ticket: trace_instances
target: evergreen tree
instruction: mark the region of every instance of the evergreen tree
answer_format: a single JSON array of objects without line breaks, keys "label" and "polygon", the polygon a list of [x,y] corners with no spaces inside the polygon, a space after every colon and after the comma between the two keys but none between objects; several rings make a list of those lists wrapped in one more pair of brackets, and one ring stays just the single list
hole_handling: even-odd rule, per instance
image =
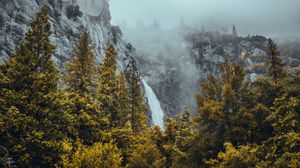
[{"label": "evergreen tree", "polygon": [[134,132],[140,132],[144,130],[147,126],[147,121],[145,113],[147,109],[147,107],[144,101],[144,96],[141,84],[141,81],[140,76],[137,69],[135,60],[132,59],[129,65],[129,67],[125,73],[129,89],[130,107],[130,117],[132,128]]},{"label": "evergreen tree", "polygon": [[134,140],[133,133],[130,121],[130,104],[127,86],[125,82],[125,78],[123,73],[122,73],[116,77],[117,87],[114,93],[113,98],[113,106],[116,111],[112,113],[111,122],[112,130],[111,128],[112,134],[112,138],[115,139],[118,147],[122,152],[123,160],[122,165],[124,165],[127,163],[128,155],[130,154],[133,143],[134,145]]},{"label": "evergreen tree", "polygon": [[177,136],[176,134],[173,151],[173,162],[171,167],[176,168],[185,168],[192,167],[190,163],[191,162],[188,150],[190,149],[189,142],[189,138],[191,137],[192,133],[192,127],[191,112],[188,107],[185,107],[184,111],[180,115],[176,117],[177,127],[176,126],[177,132]]},{"label": "evergreen tree", "polygon": [[190,137],[191,133],[191,127],[192,123],[191,116],[191,112],[189,108],[187,107],[185,107],[183,112],[176,118],[177,124],[177,135],[175,139],[175,143],[176,147],[183,151],[187,150],[187,145],[188,137]]},{"label": "evergreen tree", "polygon": [[163,148],[162,152],[163,154],[166,158],[166,164],[165,164],[167,168],[170,168],[173,162],[174,149],[175,147],[174,145],[176,137],[177,137],[177,125],[176,120],[175,120],[168,118],[166,121],[164,134],[163,139]]},{"label": "evergreen tree", "polygon": [[117,87],[115,91],[113,96],[113,100],[114,104],[113,105],[116,111],[115,113],[112,113],[112,119],[111,121],[114,127],[118,127],[121,128],[123,127],[131,121],[129,120],[130,114],[130,102],[129,97],[128,88],[126,84],[125,77],[123,73],[119,74],[121,75],[116,76]]},{"label": "evergreen tree", "polygon": [[94,46],[92,43],[89,32],[85,30],[81,33],[81,37],[78,42],[71,56],[71,61],[67,64],[66,69],[67,72],[65,76],[65,83],[67,84],[69,92],[74,92],[82,96],[86,97],[90,97],[91,95],[95,90],[95,72],[96,68],[95,61]]},{"label": "evergreen tree", "polygon": [[98,86],[97,90],[97,101],[100,105],[99,109],[102,114],[108,118],[109,124],[107,131],[107,133],[111,134],[111,138],[115,139],[118,147],[122,152],[123,160],[122,165],[126,165],[130,151],[132,151],[132,146],[135,142],[131,125],[130,115],[130,100],[128,86],[126,85],[125,76],[123,73],[117,75],[116,70],[117,70],[116,63],[116,53],[112,45],[110,45],[107,50],[103,63],[100,65]]},{"label": "evergreen tree", "polygon": [[[195,131],[191,137],[189,144],[193,149],[189,149],[189,155],[193,157],[192,160],[199,165],[205,165],[204,160],[209,158],[216,157],[218,152],[223,149],[223,144],[227,141],[231,141],[234,145],[247,143],[250,138],[248,133],[252,131],[253,127],[252,118],[248,117],[254,117],[244,106],[243,97],[243,93],[248,90],[245,80],[245,72],[241,65],[229,63],[227,60],[219,66],[220,74],[219,76],[215,76],[211,75],[208,77],[208,81],[201,84],[201,88],[202,94],[197,96],[198,108],[198,114],[194,118],[194,122],[193,126]],[[202,162],[196,161],[202,158]],[[242,118],[247,120],[242,122]],[[199,139],[201,139],[201,143],[199,143]]]},{"label": "evergreen tree", "polygon": [[[259,78],[252,83],[248,84],[243,78],[233,74],[242,74],[240,70],[225,64],[220,67],[220,77],[210,76],[207,81],[202,86],[202,96],[198,96],[199,110],[200,116],[196,116],[194,122],[196,134],[191,136],[189,153],[198,156],[198,158],[210,158],[210,161],[206,162],[206,166],[219,167],[235,167],[239,166],[246,167],[298,167],[299,153],[299,129],[299,115],[296,114],[299,109],[299,100],[293,96],[299,95],[297,78],[285,78],[276,83],[273,82],[264,77]],[[225,143],[226,152],[215,153],[224,149],[222,143],[229,142],[231,143]],[[199,165],[203,165],[203,162],[197,163],[196,159],[192,160]],[[209,85],[215,83],[214,87],[208,88]],[[209,139],[209,144],[206,140]]]},{"label": "evergreen tree", "polygon": [[71,113],[75,116],[77,121],[76,124],[78,135],[82,139],[84,144],[90,145],[98,141],[104,137],[100,137],[101,133],[106,126],[107,128],[108,122],[105,116],[101,115],[97,106],[94,100],[96,87],[95,80],[95,71],[96,69],[95,56],[92,42],[88,31],[84,30],[76,46],[73,51],[70,62],[67,63],[66,69],[66,73],[64,77],[65,82],[67,86],[66,90],[69,104],[68,108]]},{"label": "evergreen tree", "polygon": [[111,125],[111,121],[114,120],[114,116],[115,118],[117,112],[115,107],[114,106],[113,97],[114,99],[115,92],[118,86],[117,81],[117,77],[116,73],[117,67],[116,56],[117,56],[114,48],[113,45],[109,45],[107,50],[102,64],[100,65],[99,69],[98,80],[97,93],[96,97],[98,104],[99,102],[99,107],[102,113],[109,119]]},{"label": "evergreen tree", "polygon": [[274,101],[274,107],[272,107],[272,112],[268,118],[272,123],[274,130],[274,136],[269,138],[264,145],[266,148],[267,153],[266,154],[266,158],[269,162],[268,166],[273,167],[299,167],[300,151],[300,139],[299,141],[300,135],[300,114],[299,116],[300,108],[300,102],[299,98],[292,97],[288,99],[287,95],[283,95],[282,97],[278,98]]},{"label": "evergreen tree", "polygon": [[5,146],[15,158],[17,165],[27,167],[54,167],[58,162],[61,149],[60,145],[60,141],[66,138],[72,129],[72,117],[63,109],[64,102],[62,92],[58,89],[59,73],[51,59],[56,47],[49,40],[51,25],[48,20],[48,7],[44,6],[39,13],[37,13],[36,19],[32,22],[24,40],[20,44],[13,56],[3,64],[0,65],[0,132],[1,141],[0,145]]},{"label": "evergreen tree", "polygon": [[286,73],[284,69],[284,63],[282,59],[281,57],[280,59],[280,52],[276,43],[271,39],[269,39],[268,42],[267,47],[267,51],[266,64],[268,72],[269,77],[271,77],[274,81],[276,84],[278,81],[278,80],[286,76]]},{"label": "evergreen tree", "polygon": [[237,37],[237,30],[234,24],[232,30],[232,35],[235,37]]}]

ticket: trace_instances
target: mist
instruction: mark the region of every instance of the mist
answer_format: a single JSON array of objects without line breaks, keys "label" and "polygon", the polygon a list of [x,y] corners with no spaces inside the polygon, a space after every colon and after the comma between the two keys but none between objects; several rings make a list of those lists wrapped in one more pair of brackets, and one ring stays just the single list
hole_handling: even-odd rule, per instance
[{"label": "mist", "polygon": [[212,50],[207,49],[208,53],[206,56],[211,56],[206,63],[204,57],[199,65],[193,55],[193,43],[185,38],[198,32],[216,32],[226,35],[232,34],[233,24],[237,29],[237,35],[247,37],[258,35],[279,39],[283,39],[293,37],[300,39],[300,13],[299,8],[300,4],[300,0],[110,0],[110,8],[112,19],[111,23],[120,27],[123,33],[123,37],[127,42],[132,44],[136,50],[139,67],[142,76],[150,85],[154,90],[158,97],[166,114],[171,116],[182,111],[185,106],[189,106],[192,111],[196,112],[196,103],[194,98],[194,94],[199,91],[199,83],[205,80],[208,74],[216,71],[216,66],[218,62],[222,62],[222,56],[212,54]]},{"label": "mist", "polygon": [[162,28],[171,29],[179,24],[180,20],[184,20],[186,24],[192,27],[200,27],[203,25],[208,29],[212,29],[225,28],[230,30],[233,24],[236,26],[240,35],[257,35],[255,34],[274,37],[287,36],[300,36],[300,13],[299,9],[300,5],[300,0],[225,0],[227,1],[221,0],[110,0],[110,5],[112,16],[112,22],[114,25],[118,25],[124,22],[130,27],[135,27],[136,23],[140,22],[146,25],[152,24],[154,20],[157,20],[160,24]]}]

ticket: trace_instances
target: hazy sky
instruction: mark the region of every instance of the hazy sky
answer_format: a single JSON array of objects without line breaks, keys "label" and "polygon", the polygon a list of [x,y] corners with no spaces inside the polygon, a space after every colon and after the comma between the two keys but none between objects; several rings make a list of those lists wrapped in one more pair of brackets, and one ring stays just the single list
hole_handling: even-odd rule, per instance
[{"label": "hazy sky", "polygon": [[112,17],[112,23],[116,25],[120,24],[124,20],[128,26],[132,27],[135,26],[137,21],[141,21],[146,25],[152,24],[155,19],[160,23],[162,27],[169,28],[178,25],[181,18],[188,24],[194,26],[198,26],[203,24],[207,27],[227,27],[229,32],[233,24],[235,24],[240,34],[259,34],[275,36],[279,36],[300,35],[300,0],[110,0],[110,6]]}]

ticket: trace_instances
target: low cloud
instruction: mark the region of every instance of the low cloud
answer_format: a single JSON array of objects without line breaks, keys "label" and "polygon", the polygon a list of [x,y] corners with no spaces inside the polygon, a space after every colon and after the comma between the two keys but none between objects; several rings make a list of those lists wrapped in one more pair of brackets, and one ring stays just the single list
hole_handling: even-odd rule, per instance
[{"label": "low cloud", "polygon": [[208,28],[220,28],[222,27],[230,29],[233,24],[235,24],[240,34],[244,35],[251,34],[259,34],[269,36],[285,36],[300,35],[300,12],[299,8],[300,4],[300,0],[219,0],[110,0],[110,5],[112,16],[112,23],[117,25],[125,21],[128,26],[133,27],[135,26],[137,21],[143,22],[146,25],[152,24],[155,19],[160,23],[162,27],[167,29],[177,26],[182,18],[184,19],[187,24],[196,27],[203,25]]}]

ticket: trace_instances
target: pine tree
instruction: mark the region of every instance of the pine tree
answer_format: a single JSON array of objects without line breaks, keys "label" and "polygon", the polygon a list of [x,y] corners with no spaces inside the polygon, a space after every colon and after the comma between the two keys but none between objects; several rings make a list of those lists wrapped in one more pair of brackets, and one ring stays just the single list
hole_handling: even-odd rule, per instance
[{"label": "pine tree", "polygon": [[86,30],[84,30],[81,35],[81,37],[78,42],[73,52],[71,57],[71,61],[67,64],[66,69],[67,72],[65,76],[65,83],[67,84],[69,92],[74,92],[80,95],[80,96],[84,96],[86,97],[91,96],[92,93],[95,92],[95,72],[96,68],[95,61],[94,46],[92,43],[89,32]]},{"label": "pine tree", "polygon": [[192,134],[192,130],[191,129],[192,127],[191,112],[188,107],[185,107],[183,112],[178,116],[176,117],[177,127],[176,125],[177,132],[177,136],[176,134],[173,150],[173,162],[171,167],[174,168],[185,168],[192,167],[190,163],[191,162],[188,150],[189,150],[190,146],[189,145],[189,138],[190,138]]},{"label": "pine tree", "polygon": [[97,100],[100,104],[100,108],[101,112],[108,116],[112,128],[113,127],[122,127],[128,122],[129,118],[129,112],[130,108],[128,88],[126,84],[125,78],[124,74],[117,75],[116,72],[117,69],[116,64],[116,53],[113,46],[111,44],[107,50],[104,60],[103,64],[100,65],[99,74],[98,86],[97,91]]},{"label": "pine tree", "polygon": [[177,134],[177,125],[176,120],[169,118],[167,119],[166,120],[165,129],[164,133],[163,142],[163,148],[162,152],[163,154],[166,158],[166,167],[169,168],[170,168],[173,162],[174,148],[175,138],[176,140]]},{"label": "pine tree", "polygon": [[114,104],[113,96],[115,95],[114,93],[118,87],[117,80],[116,72],[117,68],[116,61],[116,56],[117,56],[114,48],[113,45],[109,45],[104,58],[103,62],[100,66],[99,69],[98,80],[97,93],[96,97],[98,104],[99,102],[99,107],[102,113],[106,116],[107,116],[110,122],[112,121],[117,112],[115,107]]},{"label": "pine tree", "polygon": [[144,95],[142,89],[140,76],[137,69],[135,60],[132,59],[129,65],[129,68],[125,73],[129,89],[130,107],[130,117],[132,128],[134,132],[139,132],[144,130],[147,126],[147,121],[145,113],[147,109],[147,107],[145,103],[144,102]]},{"label": "pine tree", "polygon": [[125,125],[130,123],[130,103],[128,89],[127,84],[126,86],[125,75],[122,73],[116,77],[117,87],[114,93],[113,98],[113,106],[115,107],[116,113],[112,113],[112,119],[111,121],[114,127],[118,127],[120,128],[125,126]]},{"label": "pine tree", "polygon": [[43,167],[54,167],[59,160],[59,154],[61,150],[59,142],[67,136],[72,128],[72,117],[63,109],[63,93],[58,89],[59,73],[51,59],[56,47],[49,40],[51,25],[48,20],[48,7],[44,6],[39,13],[37,13],[36,19],[32,22],[24,40],[20,44],[13,56],[3,64],[0,65],[0,120],[1,126],[0,130],[1,140],[0,145],[4,146],[17,158],[14,158],[19,166],[30,167],[34,166]]},{"label": "pine tree", "polygon": [[237,30],[234,24],[232,30],[232,35],[235,37],[237,37]]},{"label": "pine tree", "polygon": [[187,143],[188,139],[190,136],[192,132],[191,131],[192,120],[191,119],[191,112],[189,108],[187,107],[185,107],[183,112],[176,118],[177,124],[177,134],[178,134],[175,139],[175,143],[176,147],[182,151],[186,151],[187,149]]},{"label": "pine tree", "polygon": [[122,152],[123,160],[122,165],[124,165],[127,163],[127,159],[132,147],[132,145],[134,142],[133,138],[133,134],[130,121],[130,111],[129,107],[130,103],[129,99],[128,90],[125,80],[125,77],[123,73],[122,73],[116,77],[117,87],[115,91],[113,93],[113,105],[115,109],[115,113],[112,113],[111,122],[112,130],[111,128],[112,134],[112,138],[115,139],[118,147]]},{"label": "pine tree", "polygon": [[[245,112],[241,110],[243,106],[242,97],[242,93],[248,91],[244,81],[245,73],[241,65],[231,63],[226,60],[224,63],[220,64],[219,69],[220,71],[218,76],[211,75],[208,77],[208,81],[201,84],[201,89],[202,93],[197,96],[198,108],[198,114],[194,119],[195,133],[191,137],[191,145],[193,149],[189,151],[190,155],[194,157],[197,152],[198,158],[202,157],[204,160],[216,156],[219,151],[223,149],[223,145],[225,141],[231,141],[235,144],[245,142],[243,138],[247,137],[248,125],[239,123],[239,118],[244,116]],[[199,138],[202,138],[201,143],[197,143]],[[198,165],[203,165],[205,162],[199,162]],[[194,158],[194,162],[196,162],[196,158]]]},{"label": "pine tree", "polygon": [[96,142],[97,142],[104,137],[100,137],[102,130],[107,127],[108,123],[106,118],[100,114],[99,109],[94,101],[95,97],[96,86],[95,77],[96,73],[95,72],[96,69],[95,56],[92,42],[88,31],[84,30],[76,46],[73,51],[70,62],[67,63],[66,69],[66,73],[64,77],[65,82],[67,86],[66,91],[68,99],[69,104],[68,108],[71,113],[75,116],[77,121],[76,126],[79,138],[82,139],[84,144],[91,145]]},{"label": "pine tree", "polygon": [[296,167],[300,166],[299,165],[300,153],[300,142],[300,118],[299,114],[300,110],[300,102],[299,98],[293,97],[288,98],[286,94],[274,100],[274,107],[271,108],[272,112],[268,118],[271,122],[274,129],[274,136],[270,138],[268,142],[265,145],[267,149],[266,157],[270,164],[267,166],[274,167],[293,167],[292,164]]},{"label": "pine tree", "polygon": [[271,39],[268,40],[267,49],[266,66],[267,68],[269,77],[271,77],[274,81],[276,84],[278,81],[278,80],[286,76],[286,73],[284,69],[284,63],[282,59],[281,57],[280,59],[280,52],[276,43]]},{"label": "pine tree", "polygon": [[100,65],[97,98],[97,102],[99,102],[100,106],[99,108],[101,113],[107,117],[109,122],[109,126],[107,130],[111,135],[111,138],[115,139],[118,147],[122,152],[123,160],[122,165],[125,165],[127,162],[128,156],[135,141],[133,135],[130,118],[131,117],[130,110],[130,100],[128,86],[126,85],[125,76],[123,73],[117,75],[116,70],[117,70],[116,63],[116,53],[112,45],[110,45],[107,50],[104,60],[103,64]]}]

